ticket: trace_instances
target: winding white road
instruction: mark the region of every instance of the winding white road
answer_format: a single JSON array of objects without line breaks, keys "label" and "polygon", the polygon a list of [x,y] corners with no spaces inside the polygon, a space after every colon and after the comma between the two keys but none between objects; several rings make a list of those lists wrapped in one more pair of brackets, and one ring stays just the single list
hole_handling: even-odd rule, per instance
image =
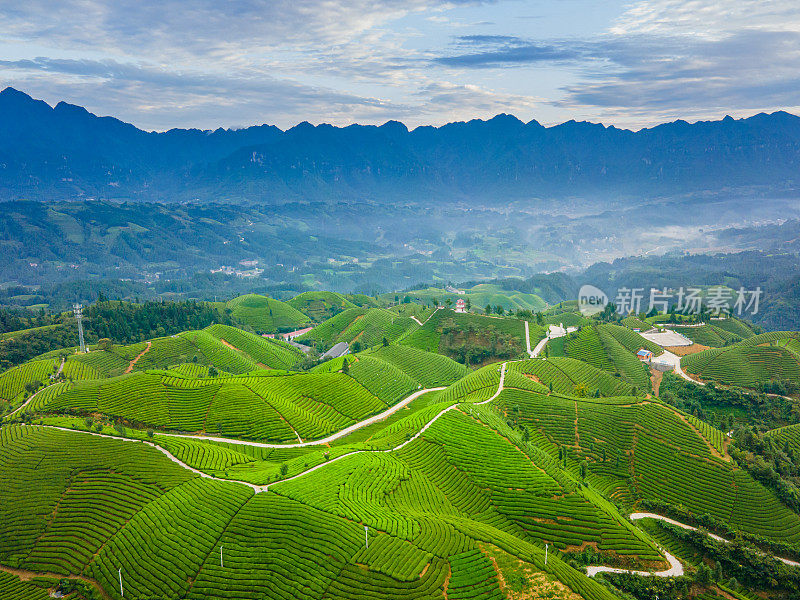
[{"label": "winding white road", "polygon": [[[125,442],[140,443],[153,447],[162,453],[173,462],[201,477],[217,481],[241,484],[253,489],[257,493],[264,490],[261,487],[251,483],[237,480],[218,478],[203,472],[188,465],[173,455],[165,449],[150,441],[137,439],[120,437],[88,431],[72,429],[58,426],[46,425],[42,427],[73,433],[88,435],[116,440]],[[43,426],[29,425],[34,428]]]},{"label": "winding white road", "polygon": [[[457,403],[447,407],[438,413],[419,430],[416,434],[395,447],[384,450],[358,450],[347,453],[313,467],[291,477],[261,486],[245,481],[215,477],[190,466],[176,457],[164,448],[150,441],[115,436],[94,432],[47,425],[45,427],[62,431],[90,435],[129,442],[145,444],[155,448],[176,464],[204,478],[217,481],[241,484],[250,488],[256,493],[267,491],[272,485],[290,481],[309,474],[323,467],[355,454],[370,452],[392,452],[397,451],[419,438],[427,429],[443,415],[449,411],[458,407]],[[260,447],[279,448],[290,448],[324,444],[344,436],[356,430],[386,418],[406,405],[424,393],[446,389],[441,387],[422,390],[416,392],[384,412],[369,418],[324,439],[296,444],[265,444],[261,443],[199,436],[172,436],[231,443]],[[497,398],[503,390],[506,364],[502,364],[498,389],[493,396],[486,400],[476,404],[485,404]]]},{"label": "winding white road", "polygon": [[536,358],[540,353],[546,344],[550,340],[548,333],[544,338],[539,341],[533,350],[531,349],[530,340],[529,326],[529,322],[524,320],[525,328],[525,333],[527,349],[527,352],[530,358]]},{"label": "winding white road", "polygon": [[[215,477],[188,465],[179,459],[164,448],[150,441],[116,436],[81,430],[49,425],[43,426],[49,428],[67,432],[83,434],[135,443],[140,443],[153,447],[163,454],[174,463],[191,472],[205,478],[217,481],[241,484],[251,488],[256,494],[265,491],[275,483],[282,483],[310,473],[320,468],[354,454],[365,452],[390,452],[398,450],[419,437],[434,422],[443,414],[458,405],[454,404],[441,411],[414,436],[396,447],[386,450],[377,451],[367,450],[360,450],[347,453],[302,472],[298,475],[269,484],[261,486],[245,481]],[[270,448],[293,448],[325,444],[345,436],[354,431],[384,419],[396,412],[420,396],[426,393],[446,389],[443,387],[418,390],[386,411],[355,424],[324,439],[295,444],[269,444],[200,436],[183,436],[175,435],[170,437],[181,437]]]},{"label": "winding white road", "polygon": [[601,572],[618,573],[629,573],[643,576],[674,577],[682,576],[684,572],[683,566],[678,559],[660,547],[658,548],[664,555],[670,565],[669,569],[663,571],[655,572],[640,571],[602,566],[587,566],[587,576],[592,577]]},{"label": "winding white road", "polygon": [[537,358],[551,338],[546,337],[539,341],[533,351],[529,353],[531,358]]},{"label": "winding white road", "polygon": [[[650,518],[663,521],[687,530],[696,531],[698,528],[655,513],[632,513],[629,517],[632,521],[646,518]],[[775,555],[769,555],[766,553],[762,553],[778,560],[789,566],[800,567],[800,562],[795,561]],[[720,536],[709,532],[706,532],[708,536],[717,541],[724,543],[730,543],[731,541]]]},{"label": "winding white road", "polygon": [[[416,434],[397,446],[384,450],[356,450],[322,463],[291,477],[261,486],[245,481],[215,477],[188,465],[173,455],[167,450],[150,441],[113,436],[89,431],[77,430],[56,426],[44,426],[52,429],[119,440],[126,442],[145,444],[156,449],[177,465],[203,478],[228,483],[242,484],[257,493],[266,492],[271,486],[298,479],[333,463],[355,454],[371,452],[381,452],[385,453],[398,451],[417,439],[441,417],[448,412],[459,407],[458,403],[444,408],[422,427]],[[272,445],[221,438],[213,438],[198,436],[178,436],[262,447],[294,447],[324,444],[344,436],[358,429],[386,418],[424,393],[441,390],[446,388],[433,388],[416,392],[386,411],[356,424],[322,440],[297,444]],[[684,568],[678,559],[659,546],[658,547],[670,565],[669,569],[657,572],[637,571],[611,567],[591,565],[587,567],[587,574],[590,578],[601,572],[619,573],[631,573],[644,576],[675,577],[684,575]],[[633,521],[648,518],[658,519],[688,530],[697,530],[697,528],[655,513],[632,513],[629,518]],[[484,405],[496,399],[503,391],[506,371],[508,362],[504,362],[500,368],[500,378],[497,391],[489,398],[473,404]],[[772,557],[790,566],[800,567],[800,562],[776,556]],[[715,534],[709,533],[710,537],[725,544],[731,542]]]},{"label": "winding white road", "polygon": [[[321,468],[327,465],[352,455],[368,452],[380,452],[384,453],[393,452],[400,450],[417,439],[432,425],[442,416],[451,410],[456,408],[460,405],[456,403],[445,408],[438,413],[419,430],[416,434],[400,444],[392,448],[384,450],[358,450],[350,452],[318,465],[289,478],[265,485],[263,489],[266,490],[271,486],[293,480],[308,474]],[[494,395],[487,400],[473,404],[478,405],[486,404],[497,398],[502,391],[504,386],[504,380],[506,365],[508,363],[503,363],[498,388]]]},{"label": "winding white road", "polygon": [[158,433],[163,436],[219,442],[265,448],[295,448],[326,444],[344,437],[357,430],[385,419],[406,406],[414,400],[425,393],[443,390],[447,387],[426,388],[413,393],[383,412],[356,423],[325,438],[311,441],[287,444],[261,443],[220,437],[183,434]]}]

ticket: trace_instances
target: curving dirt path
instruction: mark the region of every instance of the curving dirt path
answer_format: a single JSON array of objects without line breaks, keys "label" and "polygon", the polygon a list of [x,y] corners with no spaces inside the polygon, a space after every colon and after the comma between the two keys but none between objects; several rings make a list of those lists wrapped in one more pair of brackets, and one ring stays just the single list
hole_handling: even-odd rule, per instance
[{"label": "curving dirt path", "polygon": [[436,308],[426,319],[426,320],[421,322],[417,317],[412,315],[410,318],[414,320],[416,322],[421,326],[422,326],[440,309]]},{"label": "curving dirt path", "polygon": [[123,374],[127,374],[131,373],[137,362],[151,349],[152,343],[150,340],[145,343],[147,344],[145,349],[130,362],[130,363]]},{"label": "curving dirt path", "polygon": [[80,581],[90,585],[98,591],[104,599],[111,600],[111,596],[94,580],[81,575],[76,575],[72,574],[68,575],[59,574],[48,572],[37,572],[0,565],[0,571],[16,576],[22,581],[30,581],[35,578],[42,577],[58,580],[65,579]]}]

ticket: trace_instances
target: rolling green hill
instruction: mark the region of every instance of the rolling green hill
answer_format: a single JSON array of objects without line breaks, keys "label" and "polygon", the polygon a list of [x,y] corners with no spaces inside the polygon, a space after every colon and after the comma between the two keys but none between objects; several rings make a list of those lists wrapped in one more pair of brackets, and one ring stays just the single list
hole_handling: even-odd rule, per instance
[{"label": "rolling green hill", "polygon": [[255,294],[248,294],[232,299],[226,303],[226,308],[231,310],[231,314],[234,318],[260,332],[268,332],[289,331],[310,324],[310,318],[289,304],[272,298]]},{"label": "rolling green hill", "polygon": [[[0,409],[25,408],[0,422],[0,599],[43,600],[57,587],[75,600],[386,600],[650,600],[656,594],[674,600],[711,600],[723,586],[748,599],[783,600],[800,591],[800,573],[764,554],[800,557],[800,518],[796,493],[800,424],[763,432],[739,405],[747,401],[781,413],[779,423],[795,423],[794,399],[684,382],[653,399],[648,369],[634,355],[640,347],[661,351],[632,331],[630,318],[621,325],[585,319],[567,302],[530,319],[533,339],[552,321],[582,329],[549,342],[550,358],[528,359],[522,319],[432,309],[403,301],[389,308],[349,306],[339,294],[306,293],[285,304],[255,295],[237,299],[245,317],[301,309],[322,321],[302,338],[323,348],[347,340],[351,354],[323,362],[289,344],[221,323],[126,345],[102,343],[79,355],[74,349],[54,350],[0,374]],[[775,379],[800,387],[800,333],[778,332],[754,335],[743,322],[715,323],[698,335],[716,335],[728,345],[684,357],[683,368],[708,380],[756,388]],[[658,511],[738,540],[729,547],[682,529],[683,538],[657,520],[643,522],[627,517],[639,511]],[[641,578],[634,574],[586,576],[585,566],[659,572],[671,566],[660,546],[676,555],[687,571],[683,578]],[[730,436],[728,419],[707,414],[715,401],[738,414]],[[723,568],[724,578],[705,577],[703,564]]]},{"label": "rolling green hill", "polygon": [[355,305],[340,294],[333,292],[319,291],[321,292],[311,291],[301,293],[285,303],[307,316],[313,321],[319,323],[334,316],[345,309],[355,307]]},{"label": "rolling green hill", "polygon": [[[724,384],[752,388],[759,388],[772,379],[800,385],[800,363],[797,355],[782,345],[757,345],[755,336],[742,343],[723,348],[714,348],[684,357],[681,361],[682,368],[688,373],[699,377],[704,380],[711,380]],[[759,339],[766,340],[768,336]]]},{"label": "rolling green hill", "polygon": [[545,360],[535,359],[510,364],[509,369],[513,372],[517,372],[528,376],[546,386],[552,384],[554,392],[563,394],[588,396],[598,392],[603,396],[624,396],[632,394],[632,385],[610,374],[606,371],[598,369],[578,360],[564,357],[553,357]]},{"label": "rolling green hill", "polygon": [[395,342],[412,331],[416,330],[419,326],[410,316],[399,315],[391,310],[380,308],[350,308],[319,325],[305,334],[296,339],[300,342],[319,342],[328,348],[339,342],[346,342],[350,344],[357,341],[363,349],[381,343],[384,337],[390,342]]},{"label": "rolling green hill", "polygon": [[498,405],[510,411],[517,406],[520,422],[541,435],[543,444],[549,444],[553,455],[558,445],[567,448],[569,464],[587,460],[591,486],[623,504],[632,507],[642,499],[683,505],[697,514],[707,513],[746,532],[792,543],[800,542],[800,518],[745,472],[718,455],[711,439],[704,438],[698,429],[676,411],[663,405],[622,398],[598,399],[577,399],[520,390],[506,390],[498,399]]},{"label": "rolling green hill", "polygon": [[243,352],[255,361],[258,366],[280,369],[288,369],[303,358],[304,354],[298,349],[283,341],[259,336],[233,327],[217,324],[209,327],[205,330],[212,336],[227,345],[233,346],[237,350]]},{"label": "rolling green hill", "polygon": [[[61,573],[80,572],[96,581],[112,598],[119,599],[119,568],[127,597],[208,598],[326,598],[443,598],[445,588],[456,598],[500,598],[500,573],[482,548],[491,542],[494,555],[511,556],[535,573],[547,573],[546,584],[550,579],[590,600],[612,600],[615,595],[566,564],[552,548],[546,566],[541,538],[568,549],[579,537],[558,532],[558,526],[537,527],[536,515],[557,510],[559,520],[576,523],[605,549],[622,552],[623,560],[660,558],[654,546],[610,509],[573,485],[533,466],[511,443],[462,413],[443,418],[421,439],[397,454],[357,454],[325,467],[327,474],[274,485],[274,490],[256,494],[245,486],[200,478],[174,464],[152,447],[66,432],[15,427],[0,432],[0,472],[14,469],[17,486],[0,488],[0,561],[27,569]],[[35,462],[51,484],[23,497],[36,474],[24,467]],[[464,445],[474,438],[485,450],[479,457],[471,457]],[[534,581],[524,586],[534,594],[542,582]],[[46,509],[48,515],[31,511],[36,506]],[[527,505],[523,498],[542,500]],[[169,527],[151,526],[169,521]]]},{"label": "rolling green hill", "polygon": [[403,338],[400,343],[406,345],[451,356],[464,363],[465,354],[473,350],[480,359],[470,360],[470,364],[493,358],[518,358],[523,356],[526,347],[524,321],[513,318],[496,317],[467,313],[457,313],[450,309],[437,310],[424,325],[413,331]]},{"label": "rolling green hill", "polygon": [[282,376],[240,376],[198,379],[178,376],[170,372],[135,373],[111,379],[79,383],[37,408],[42,413],[76,412],[82,414],[101,414],[112,420],[122,419],[141,428],[151,427],[174,431],[186,431],[275,442],[286,442],[324,437],[385,409],[399,398],[386,391],[380,399],[351,377],[338,373],[301,374]]}]

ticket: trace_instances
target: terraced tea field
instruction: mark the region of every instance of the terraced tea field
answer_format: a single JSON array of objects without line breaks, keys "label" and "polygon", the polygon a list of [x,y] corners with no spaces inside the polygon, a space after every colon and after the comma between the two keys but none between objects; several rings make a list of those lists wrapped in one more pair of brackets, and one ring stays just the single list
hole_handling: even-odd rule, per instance
[{"label": "terraced tea field", "polygon": [[311,324],[310,318],[289,304],[272,298],[256,294],[248,294],[233,299],[226,303],[226,308],[230,310],[233,317],[251,327],[260,333],[267,332],[287,331]]},{"label": "terraced tea field", "polygon": [[[472,369],[436,352],[443,322],[460,319],[465,327],[492,327],[510,336],[525,335],[522,320],[436,311],[423,326],[399,310],[342,306],[343,310],[311,331],[327,344],[334,340],[364,341],[360,352],[317,364],[290,345],[224,325],[65,358],[62,378],[49,380],[61,363],[60,353],[46,355],[0,375],[0,386],[19,405],[36,379],[46,383],[19,414],[0,423],[0,599],[46,598],[64,576],[83,586],[74,599],[100,600],[92,588],[115,600],[188,599],[490,600],[540,598],[611,600],[628,597],[579,565],[588,553],[605,568],[663,572],[671,565],[659,545],[673,549],[690,575],[700,563],[697,555],[656,526],[626,519],[646,501],[680,507],[771,543],[800,547],[800,516],[732,460],[724,432],[641,391],[649,389],[646,370],[632,354],[647,343],[628,328],[610,324],[588,325],[562,342],[567,356],[494,362]],[[708,373],[731,373],[735,368],[716,361],[736,359],[736,378],[792,377],[789,358],[797,364],[794,334],[751,336],[746,342],[689,356]],[[800,436],[792,426],[769,432],[781,445],[800,446]],[[302,297],[304,310],[319,300],[324,313],[338,297]],[[555,310],[549,318],[572,318]]]},{"label": "terraced tea field", "polygon": [[[684,357],[680,362],[683,370],[704,380],[712,380],[724,384],[752,388],[759,388],[765,383],[771,380],[780,380],[800,385],[800,362],[795,354],[784,345],[760,345],[769,343],[769,339],[755,336],[739,344],[723,348],[715,348]],[[758,342],[758,338],[767,341]]]},{"label": "terraced tea field", "polygon": [[[596,368],[619,376],[627,382],[642,390],[649,390],[651,386],[648,369],[634,354],[640,347],[648,347],[649,343],[637,334],[622,327],[614,325],[582,327],[579,331],[567,335],[563,344],[564,354],[568,357],[587,363]],[[663,350],[658,348],[659,353]]]},{"label": "terraced tea field", "polygon": [[313,322],[320,323],[334,316],[345,309],[352,308],[356,306],[342,295],[334,292],[323,291],[319,292],[310,291],[304,292],[287,301],[288,305],[309,317]]},{"label": "terraced tea field", "polygon": [[633,386],[603,370],[598,369],[578,360],[564,357],[554,357],[546,360],[534,359],[526,361],[512,363],[509,368],[513,371],[527,375],[546,386],[553,385],[553,391],[561,394],[590,396],[598,392],[603,396],[620,396],[631,395]]},{"label": "terraced tea field", "polygon": [[322,342],[326,347],[330,347],[339,342],[346,342],[350,345],[357,341],[362,348],[368,348],[380,344],[385,337],[388,342],[395,342],[420,326],[409,316],[402,316],[387,309],[379,308],[352,308],[347,309],[298,338],[299,342]]}]

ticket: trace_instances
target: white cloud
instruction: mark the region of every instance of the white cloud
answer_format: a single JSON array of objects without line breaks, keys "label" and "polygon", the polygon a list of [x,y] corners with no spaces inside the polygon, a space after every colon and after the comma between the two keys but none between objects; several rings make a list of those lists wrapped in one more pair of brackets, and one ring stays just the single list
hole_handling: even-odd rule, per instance
[{"label": "white cloud", "polygon": [[617,20],[609,32],[615,35],[688,35],[711,39],[722,39],[728,32],[752,29],[800,32],[800,13],[796,2],[784,0],[730,0],[726,1],[704,0],[647,0],[633,3]]},{"label": "white cloud", "polygon": [[581,65],[582,81],[566,88],[566,97],[555,103],[579,111],[593,111],[599,118],[635,125],[646,125],[677,118],[717,118],[727,114],[742,116],[761,111],[797,110],[800,87],[800,11],[795,4],[784,1],[739,0],[733,2],[658,0],[648,0],[633,4],[616,22],[607,35],[593,42],[594,60]]}]

